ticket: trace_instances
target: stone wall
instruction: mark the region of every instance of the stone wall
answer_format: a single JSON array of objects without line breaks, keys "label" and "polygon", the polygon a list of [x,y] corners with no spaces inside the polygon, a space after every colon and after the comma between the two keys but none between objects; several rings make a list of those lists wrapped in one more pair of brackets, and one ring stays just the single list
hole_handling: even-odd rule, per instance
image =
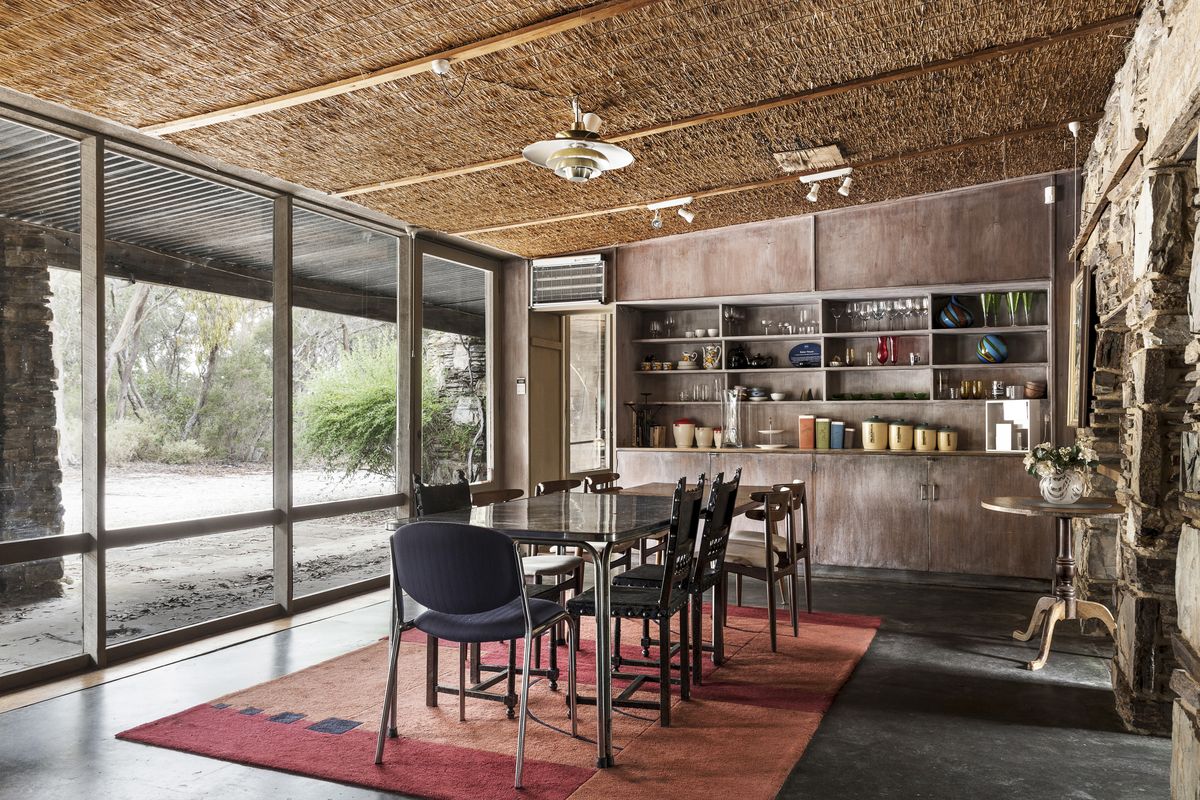
[{"label": "stone wall", "polygon": [[[19,234],[0,232],[0,541],[55,535],[64,532],[55,396],[57,373],[52,355],[49,267],[39,239],[27,244]],[[62,571],[61,559],[48,559],[0,568],[0,599],[57,592]]]},{"label": "stone wall", "polygon": [[[1126,62],[1118,74],[1084,170],[1083,216],[1086,220],[1105,198],[1110,203],[1079,259],[1093,274],[1098,318],[1093,380],[1093,408],[1078,438],[1094,443],[1103,460],[1095,488],[1115,495],[1128,509],[1121,520],[1076,527],[1083,555],[1081,588],[1100,600],[1115,601],[1118,630],[1112,674],[1117,709],[1131,731],[1174,735],[1173,798],[1200,799],[1200,724],[1197,720],[1197,645],[1200,641],[1200,545],[1200,495],[1181,490],[1181,439],[1186,431],[1200,431],[1200,337],[1200,319],[1189,319],[1188,296],[1200,202],[1195,163],[1180,156],[1200,117],[1200,0],[1161,0],[1145,4]],[[1120,167],[1141,140],[1145,143],[1123,176]]]}]

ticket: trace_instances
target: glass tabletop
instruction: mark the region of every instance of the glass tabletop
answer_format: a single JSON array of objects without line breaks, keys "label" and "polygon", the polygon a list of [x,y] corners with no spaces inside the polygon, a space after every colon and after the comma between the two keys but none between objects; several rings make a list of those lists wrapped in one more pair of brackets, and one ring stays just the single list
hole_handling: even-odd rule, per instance
[{"label": "glass tabletop", "polygon": [[638,538],[669,526],[673,501],[671,497],[612,494],[559,493],[540,497],[524,498],[494,505],[428,515],[406,521],[437,521],[456,522],[494,528],[524,540],[557,543],[603,542],[618,543]]}]

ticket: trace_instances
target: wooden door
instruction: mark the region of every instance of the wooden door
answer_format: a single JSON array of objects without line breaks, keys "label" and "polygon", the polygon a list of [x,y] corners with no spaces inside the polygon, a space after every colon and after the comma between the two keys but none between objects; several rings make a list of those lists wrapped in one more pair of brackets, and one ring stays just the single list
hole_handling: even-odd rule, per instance
[{"label": "wooden door", "polygon": [[916,456],[859,455],[817,456],[811,483],[813,492],[812,515],[814,551],[817,562],[822,564],[919,570],[929,570],[928,502],[922,499],[922,486],[927,483],[928,459]]},{"label": "wooden door", "polygon": [[534,486],[541,481],[559,479],[565,474],[563,460],[563,395],[562,352],[561,347],[541,346],[536,339],[530,350],[529,405],[530,412],[529,461],[530,486]]},{"label": "wooden door", "polygon": [[1043,578],[1052,574],[1054,546],[1053,520],[992,512],[981,508],[980,500],[986,497],[1010,495],[1037,495],[1036,479],[1026,474],[1018,457],[1006,456],[976,457],[960,456],[932,458],[929,467],[931,570],[945,572]]}]

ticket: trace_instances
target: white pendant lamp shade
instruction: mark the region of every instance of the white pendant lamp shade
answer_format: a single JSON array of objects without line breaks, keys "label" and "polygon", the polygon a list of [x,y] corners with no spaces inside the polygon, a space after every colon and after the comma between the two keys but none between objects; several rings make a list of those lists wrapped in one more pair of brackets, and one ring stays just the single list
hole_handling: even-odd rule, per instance
[{"label": "white pendant lamp shade", "polygon": [[583,115],[577,100],[572,100],[574,119],[572,127],[557,134],[554,139],[538,141],[525,147],[522,154],[525,159],[539,166],[549,169],[560,177],[572,182],[585,182],[600,176],[604,172],[625,167],[635,160],[630,153],[619,146],[603,141],[596,132],[601,124],[599,117],[593,114]]}]

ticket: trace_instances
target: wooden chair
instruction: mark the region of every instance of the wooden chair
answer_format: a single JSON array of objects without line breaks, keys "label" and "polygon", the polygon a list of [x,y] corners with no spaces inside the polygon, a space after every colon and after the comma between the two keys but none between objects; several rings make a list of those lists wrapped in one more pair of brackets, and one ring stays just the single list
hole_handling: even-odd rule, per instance
[{"label": "wooden chair", "polygon": [[[724,559],[740,488],[741,468],[737,468],[733,480],[725,482],[723,473],[719,473],[712,483],[707,507],[703,514],[705,522],[701,535],[691,588],[692,656],[693,680],[697,685],[702,682],[702,653],[705,649],[712,651],[714,664],[720,665],[724,659],[723,636],[726,583]],[[664,572],[664,566],[643,564],[614,578],[614,585],[637,586],[651,588],[661,586]],[[701,636],[703,600],[705,592],[713,590],[712,614],[713,622],[712,646],[704,646]],[[650,645],[648,621],[644,621],[642,651],[645,656]],[[614,656],[614,663],[620,663],[619,653]]]},{"label": "wooden chair", "polygon": [[474,507],[483,507],[518,499],[524,495],[524,491],[520,489],[500,489],[488,491],[472,492],[471,497],[471,505]]},{"label": "wooden chair", "polygon": [[[631,681],[612,704],[640,708],[658,708],[662,728],[670,725],[672,671],[672,658],[678,654],[680,665],[679,683],[681,700],[690,700],[690,629],[689,614],[691,582],[693,577],[696,541],[705,481],[702,475],[696,489],[687,491],[685,478],[679,479],[675,492],[663,575],[659,586],[648,588],[622,585],[614,581],[611,592],[611,613],[615,620],[613,645],[615,652],[620,653],[620,625],[622,619],[653,620],[658,624],[658,660],[650,664],[658,667],[658,674],[621,673],[615,660],[612,678]],[[595,614],[594,589],[568,600],[567,609],[575,619],[576,631],[581,616]],[[645,682],[658,682],[659,698],[657,704],[633,697]],[[680,635],[678,644],[671,642],[671,622],[678,613],[680,617]]]},{"label": "wooden chair", "polygon": [[617,493],[621,491],[621,487],[616,485],[616,482],[620,477],[619,473],[613,472],[607,472],[603,473],[597,473],[586,476],[584,482],[584,491],[588,493],[599,494],[604,494]]},{"label": "wooden chair", "polygon": [[582,481],[575,479],[562,479],[558,480],[543,481],[537,484],[535,491],[535,496],[541,496],[571,491],[582,486]]},{"label": "wooden chair", "polygon": [[[725,571],[736,576],[736,604],[741,605],[742,577],[750,577],[767,583],[767,592],[771,649],[776,651],[776,584],[783,583],[794,635],[798,637],[799,621],[797,604],[799,589],[797,570],[800,560],[804,560],[807,609],[812,612],[811,573],[811,547],[809,519],[805,483],[797,479],[789,484],[776,484],[771,491],[752,494],[752,498],[764,506],[745,513],[748,519],[764,523],[762,530],[735,530],[730,536],[725,555]],[[779,522],[784,522],[783,533],[779,532]]]},{"label": "wooden chair", "polygon": [[470,485],[463,471],[458,469],[455,482],[443,485],[424,484],[419,474],[412,474],[413,497],[416,515],[420,516],[464,509],[470,507],[471,503]]}]

